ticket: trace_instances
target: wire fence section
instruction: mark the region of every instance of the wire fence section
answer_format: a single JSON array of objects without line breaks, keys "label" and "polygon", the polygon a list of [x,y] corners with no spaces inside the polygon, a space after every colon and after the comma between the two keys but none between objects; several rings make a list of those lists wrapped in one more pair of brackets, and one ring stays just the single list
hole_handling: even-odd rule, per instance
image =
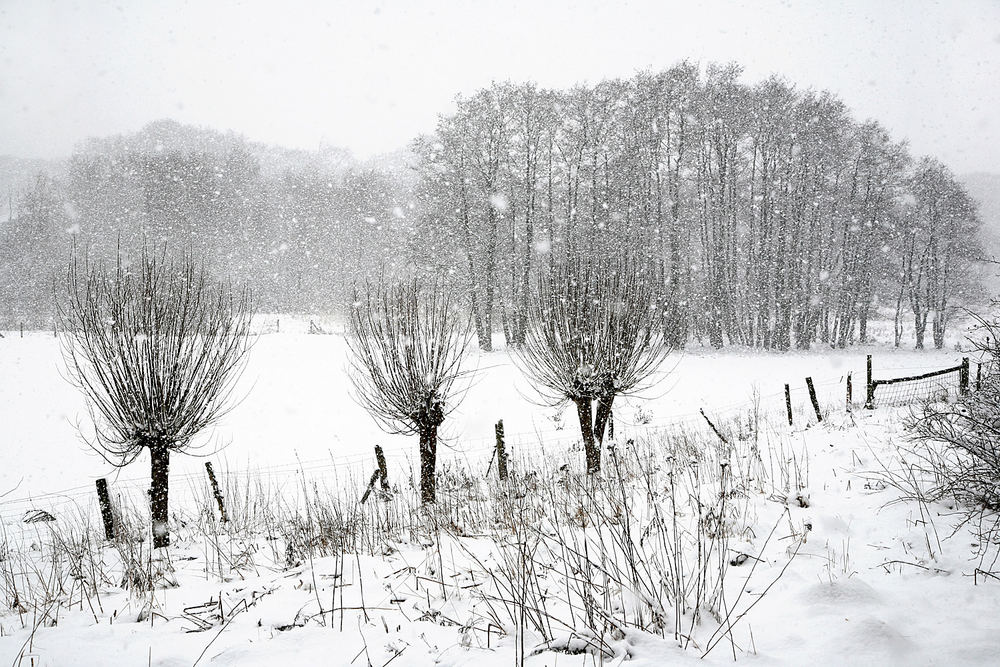
[{"label": "wire fence section", "polygon": [[867,408],[907,405],[925,400],[938,401],[945,401],[960,395],[964,395],[969,392],[970,372],[969,358],[965,357],[960,365],[916,375],[879,380],[869,379]]},{"label": "wire fence section", "polygon": [[[297,460],[274,465],[222,466],[217,468],[221,479],[250,480],[295,492],[303,483],[313,484],[318,478],[334,488],[343,483],[367,479],[376,463],[373,449],[345,455],[331,455],[321,459]],[[629,417],[627,410],[617,410],[613,418],[618,440],[677,430],[708,430],[706,415],[717,424],[743,418],[749,422],[753,416],[784,411],[784,393],[780,391],[763,394],[755,391],[748,399],[670,415],[654,420],[644,415]],[[43,510],[54,516],[99,516],[94,479],[85,484],[61,490],[0,499],[0,520],[9,525],[21,522],[30,511]],[[514,460],[540,456],[576,456],[581,446],[579,430],[574,421],[569,419],[562,425],[505,434],[506,446]],[[489,467],[491,454],[495,451],[495,434],[481,437],[443,438],[438,447],[438,466]],[[170,504],[190,502],[207,494],[208,477],[199,466],[191,472],[170,472]],[[414,478],[419,467],[415,447],[409,450],[393,449],[385,451],[391,478]],[[135,500],[141,499],[148,488],[149,478],[143,475],[126,477],[120,474],[108,478],[113,496]],[[843,383],[845,375],[817,382],[815,386],[828,389]],[[805,386],[796,384],[793,391],[799,396],[805,397]]]},{"label": "wire fence section", "polygon": [[[744,420],[748,425],[756,418],[773,415],[775,425],[782,422],[786,409],[784,388],[762,394],[755,386],[745,400],[722,403],[655,419],[637,409],[631,417],[626,409],[618,409],[613,416],[617,440],[675,431],[710,430],[709,418],[716,424],[730,424]],[[348,454],[269,465],[223,466],[218,468],[220,480],[236,480],[248,485],[250,481],[295,493],[305,484],[315,484],[317,479],[331,488],[366,479],[371,475],[375,461],[373,449]],[[13,497],[0,497],[0,521],[8,525],[19,523],[31,512],[43,510],[54,516],[100,517],[93,479],[85,484],[57,491]],[[524,460],[534,456],[569,457],[579,455],[580,437],[575,421],[568,419],[565,423],[527,431],[505,433],[505,439],[511,458]],[[957,387],[961,381],[960,366],[916,376],[873,381],[877,403],[884,406],[897,405],[926,397],[946,388]],[[482,468],[486,472],[496,447],[493,433],[479,437],[444,438],[438,445],[438,466],[463,465],[470,469]],[[170,472],[170,499],[172,505],[204,498],[208,491],[208,478],[199,464],[193,471]],[[391,477],[398,481],[416,477],[419,468],[415,447],[410,449],[387,449],[385,453]],[[119,474],[108,479],[114,497],[141,502],[149,483],[148,475],[125,477]],[[828,402],[839,394],[849,376],[844,375],[815,380],[814,385]],[[797,419],[811,419],[805,383],[797,382],[789,385],[796,404]],[[842,399],[832,404],[843,409]],[[965,361],[965,377],[968,382],[968,365]]]}]

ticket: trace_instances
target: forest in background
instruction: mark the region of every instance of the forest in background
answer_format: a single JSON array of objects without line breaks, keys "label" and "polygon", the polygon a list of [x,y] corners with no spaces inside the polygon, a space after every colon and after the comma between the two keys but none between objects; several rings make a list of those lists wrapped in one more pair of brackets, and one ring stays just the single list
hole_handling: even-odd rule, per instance
[{"label": "forest in background", "polygon": [[[0,177],[9,184],[0,230],[0,328],[51,324],[53,282],[64,273],[74,244],[92,261],[126,255],[146,243],[197,252],[216,273],[248,280],[263,312],[343,314],[358,284],[385,277],[436,276],[459,291],[485,350],[497,331],[512,345],[523,341],[527,309],[541,270],[577,254],[642,257],[662,276],[670,343],[734,344],[769,349],[806,348],[817,343],[841,347],[866,339],[869,318],[894,318],[897,344],[942,345],[950,319],[961,305],[986,298],[981,279],[993,243],[985,238],[976,201],[962,182],[935,158],[915,156],[876,121],[860,121],[832,94],[796,88],[778,77],[746,84],[738,66],[679,64],[669,69],[565,90],[545,90],[531,84],[499,83],[457,100],[454,112],[442,115],[434,133],[416,139],[408,150],[378,161],[360,162],[335,147],[305,152],[255,144],[238,135],[157,120],[135,134],[88,139],[65,162],[3,161]],[[970,189],[990,193],[989,176],[978,176]],[[903,341],[904,321],[916,339]]]}]

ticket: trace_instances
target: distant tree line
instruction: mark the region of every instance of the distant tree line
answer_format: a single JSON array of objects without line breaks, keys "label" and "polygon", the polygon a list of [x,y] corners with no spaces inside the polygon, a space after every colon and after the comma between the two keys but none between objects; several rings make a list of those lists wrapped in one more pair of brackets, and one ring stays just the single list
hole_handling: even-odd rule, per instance
[{"label": "distant tree line", "polygon": [[412,155],[391,165],[362,166],[340,150],[292,151],[252,144],[240,137],[161,121],[131,135],[92,139],[79,147],[58,179],[44,174],[20,196],[11,220],[0,223],[0,320],[45,323],[51,320],[51,275],[60,275],[72,242],[96,258],[114,258],[118,248],[161,243],[202,254],[210,271],[247,277],[263,312],[332,312],[350,302],[354,286],[366,280],[432,276],[448,283],[471,313],[481,348],[489,350],[497,332],[512,346],[523,345],[540,270],[557,261],[628,254],[656,264],[668,297],[664,338],[675,349],[695,340],[719,347],[730,344],[780,350],[822,343],[838,347],[869,339],[871,318],[894,320],[897,346],[911,329],[920,348],[928,337],[940,347],[955,308],[976,296],[979,219],[974,201],[946,167],[932,158],[915,159],[875,121],[857,122],[842,102],[828,93],[797,89],[777,77],[747,85],[736,65],[699,66],[685,62],[668,69],[566,90],[545,90],[531,84],[500,83],[458,100],[455,111],[440,118],[435,133],[415,140]]},{"label": "distant tree line", "polygon": [[681,346],[694,337],[718,347],[728,344],[783,350],[820,342],[839,347],[868,339],[868,322],[882,307],[894,319],[898,346],[904,319],[912,317],[918,348],[923,346],[927,321],[931,320],[934,344],[940,348],[953,307],[975,286],[971,269],[978,253],[978,219],[974,202],[945,166],[929,157],[917,161],[876,122],[855,122],[842,102],[828,93],[798,90],[777,77],[752,85],[743,84],[739,67],[682,63],[668,70],[559,91],[541,89],[531,84],[498,83],[458,101],[455,113],[441,117],[436,132],[417,141],[421,173],[419,189],[421,241],[430,245],[419,255],[462,274],[481,346],[489,349],[492,330],[501,329],[510,344],[523,343],[534,282],[530,276],[552,261],[583,255],[612,256],[637,249],[659,264],[671,298],[665,333],[670,345]]},{"label": "distant tree line", "polygon": [[364,168],[340,150],[292,151],[251,144],[240,137],[159,120],[135,134],[87,140],[74,152],[61,176],[39,174],[33,186],[20,193],[10,221],[0,223],[0,327],[20,322],[46,327],[52,320],[53,276],[61,278],[73,244],[91,260],[115,260],[119,249],[165,246],[197,254],[213,274],[246,277],[263,312],[328,312],[343,308],[357,282],[384,272],[404,271],[404,255],[393,251],[396,243],[405,238],[405,196],[400,179],[390,172]]}]

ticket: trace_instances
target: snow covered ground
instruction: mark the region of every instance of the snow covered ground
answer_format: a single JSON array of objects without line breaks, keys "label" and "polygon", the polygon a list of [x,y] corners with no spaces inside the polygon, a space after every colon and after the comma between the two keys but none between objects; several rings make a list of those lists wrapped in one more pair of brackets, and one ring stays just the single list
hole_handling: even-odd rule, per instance
[{"label": "snow covered ground", "polygon": [[[230,414],[202,441],[201,455],[231,469],[262,468],[296,468],[299,462],[313,467],[371,461],[373,445],[381,443],[390,459],[406,462],[416,451],[415,439],[385,434],[352,398],[343,335],[308,335],[308,323],[283,319],[280,333],[265,333],[258,339],[236,394],[243,397]],[[758,391],[761,410],[785,414],[783,384],[790,383],[797,420],[809,420],[811,413],[804,377],[812,376],[823,409],[838,408],[844,404],[847,373],[853,373],[856,400],[863,400],[866,352],[873,353],[876,378],[915,374],[959,364],[962,354],[951,348],[919,351],[887,347],[776,353],[733,349],[694,348],[672,356],[664,373],[641,395],[616,405],[615,422],[620,426],[701,424],[700,408],[712,416],[724,417],[751,409]],[[82,441],[90,420],[80,393],[64,379],[58,342],[50,332],[9,333],[0,342],[0,448],[6,461],[0,472],[0,494],[14,490],[5,500],[69,491],[64,497],[90,494],[95,478],[116,473]],[[540,438],[551,444],[574,441],[578,430],[575,413],[545,407],[505,351],[472,356],[468,367],[478,369],[470,378],[463,401],[445,423],[442,435],[458,456],[478,458],[491,455],[495,421],[502,419],[512,447],[537,447]],[[199,470],[205,459],[174,458],[171,472],[181,476]],[[120,473],[122,480],[143,480],[148,471],[140,461]],[[0,515],[10,514],[0,504]]]},{"label": "snow covered ground", "polygon": [[[503,539],[482,529],[490,513],[484,489],[458,482],[486,475],[496,420],[503,418],[517,469],[542,480],[522,479],[526,504],[541,493],[568,494],[571,482],[556,482],[562,462],[578,460],[575,417],[536,405],[534,394],[504,351],[474,357],[475,373],[460,408],[445,422],[447,487],[469,504],[447,508],[450,525],[432,530],[413,518],[405,497],[416,442],[411,438],[384,435],[350,397],[344,342],[340,335],[308,335],[302,323],[282,322],[281,332],[261,335],[241,384],[245,397],[208,438],[206,452],[233,492],[242,480],[264,480],[270,492],[320,496],[354,497],[373,468],[373,444],[385,446],[397,499],[366,504],[366,513],[386,515],[385,545],[313,558],[285,546],[273,527],[227,533],[205,513],[203,459],[177,457],[172,472],[171,503],[179,518],[166,575],[154,594],[122,589],[124,554],[85,542],[82,515],[97,526],[93,479],[107,474],[113,489],[135,501],[146,484],[147,464],[142,459],[117,475],[80,442],[76,424],[87,425],[86,410],[75,390],[60,376],[58,346],[51,333],[7,334],[0,342],[0,505],[4,533],[0,572],[14,580],[45,559],[55,539],[75,546],[81,571],[111,573],[91,592],[67,564],[57,604],[44,608],[0,599],[0,664],[43,665],[516,664],[522,648],[528,665],[659,664],[699,659],[721,623],[708,612],[685,638],[626,625],[608,633],[608,651],[573,652],[587,641],[558,630],[558,622],[579,617],[567,572],[539,571],[531,579],[544,583],[556,639],[546,651],[540,635],[512,621],[491,626],[494,615],[504,618],[502,595],[485,595],[510,553]],[[731,505],[720,510],[739,534],[722,543],[702,524],[701,540],[727,549],[719,558],[731,564],[717,608],[733,610],[728,622],[740,621],[705,661],[756,664],[993,664],[1000,628],[1000,581],[982,573],[970,526],[957,529],[954,508],[895,501],[900,492],[877,479],[882,464],[894,467],[902,431],[900,410],[844,411],[845,377],[852,372],[856,402],[863,401],[865,353],[873,353],[876,378],[906,375],[956,365],[963,355],[951,349],[918,352],[887,347],[782,354],[694,349],[675,356],[666,377],[615,410],[619,443],[634,437],[640,447],[665,448],[651,454],[657,466],[671,466],[677,441],[657,428],[684,427],[713,443],[699,410],[704,409],[734,444],[735,475]],[[624,502],[640,525],[653,532],[649,512],[667,502],[632,486]],[[805,390],[804,377],[812,376],[828,419],[817,426]],[[623,595],[606,607],[626,619],[649,603]],[[279,512],[289,526],[323,519],[296,515],[309,505],[290,503]],[[520,511],[549,511],[513,502],[496,520],[498,532]],[[26,510],[51,510],[56,523],[23,524]],[[791,384],[796,425],[785,423],[783,384]],[[544,539],[531,563],[568,563],[572,556],[546,561]],[[689,523],[701,512],[689,506],[678,514]]]}]

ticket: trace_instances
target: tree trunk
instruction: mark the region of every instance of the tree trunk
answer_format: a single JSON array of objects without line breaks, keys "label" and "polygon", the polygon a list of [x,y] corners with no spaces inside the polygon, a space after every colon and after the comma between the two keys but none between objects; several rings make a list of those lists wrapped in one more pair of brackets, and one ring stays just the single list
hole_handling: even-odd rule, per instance
[{"label": "tree trunk", "polygon": [[169,483],[168,479],[170,449],[164,444],[158,444],[150,447],[151,475],[150,500],[153,540],[153,548],[164,548],[169,546],[168,507],[168,495]]},{"label": "tree trunk", "polygon": [[916,312],[914,317],[915,325],[915,349],[924,349],[924,337],[926,325],[926,314],[921,314]]},{"label": "tree trunk", "polygon": [[[783,291],[778,300],[778,311],[775,325],[775,329],[771,344],[770,349],[777,349],[781,351],[788,351],[791,347],[792,311],[791,298]],[[782,290],[788,290],[787,284]]]},{"label": "tree trunk", "polygon": [[[515,327],[516,337],[515,344],[523,345],[525,341],[531,288],[530,283],[531,268],[535,253],[534,223],[537,169],[539,145],[536,137],[533,154],[531,140],[526,144],[527,148],[525,175],[525,241],[523,247],[523,268],[521,278],[521,299],[520,306],[517,312],[517,322]],[[530,122],[528,128],[527,136],[531,137]],[[549,234],[553,233],[550,227]]]},{"label": "tree trunk", "polygon": [[528,323],[528,312],[530,305],[531,286],[530,282],[531,268],[534,251],[534,227],[529,207],[529,212],[526,216],[526,222],[524,252],[523,260],[524,264],[521,279],[521,303],[517,313],[516,334],[515,344],[524,345]]},{"label": "tree trunk", "polygon": [[933,338],[935,349],[941,349],[944,347],[944,343],[946,327],[946,313],[942,311],[936,311],[933,320]]},{"label": "tree trunk", "polygon": [[709,340],[712,347],[720,350],[724,346],[723,301],[725,288],[722,283],[721,269],[713,265],[711,279],[711,300],[708,305],[708,314]]},{"label": "tree trunk", "polygon": [[681,288],[682,277],[680,265],[681,260],[680,253],[679,186],[672,188],[671,194],[669,238],[670,264],[670,287],[671,291],[670,308],[670,317],[667,322],[666,335],[666,341],[673,349],[682,349],[685,345],[688,333],[686,306],[680,303],[684,298],[686,291]]},{"label": "tree trunk", "polygon": [[600,446],[596,443],[595,439],[592,410],[592,400],[588,398],[578,398],[573,400],[576,404],[586,455],[587,474],[591,474],[599,472],[601,468],[601,457]]},{"label": "tree trunk", "polygon": [[438,425],[430,423],[421,424],[419,429],[420,445],[420,464],[421,476],[420,481],[422,505],[434,504],[436,497],[436,450]]},{"label": "tree trunk", "polygon": [[465,194],[463,189],[463,205],[462,216],[464,237],[467,257],[469,276],[469,286],[470,304],[474,323],[477,335],[477,340],[481,350],[486,351],[491,351],[491,337],[486,331],[477,292],[479,288],[479,280],[476,272],[468,209]]},{"label": "tree trunk", "polygon": [[610,393],[598,401],[597,409],[595,419],[595,425],[594,429],[596,440],[599,445],[603,444],[603,440],[608,422],[611,415],[613,402],[615,397],[614,393]]},{"label": "tree trunk", "polygon": [[482,324],[483,330],[479,333],[481,350],[485,352],[492,352],[493,313],[495,301],[498,234],[498,224],[495,207],[490,202],[487,207],[487,216],[489,228],[486,251],[485,265],[483,275],[485,282],[485,296],[482,306]]},{"label": "tree trunk", "polygon": [[903,310],[902,308],[904,292],[904,284],[901,283],[899,292],[897,298],[896,307],[894,317],[894,347],[898,348],[900,347],[903,331],[902,316]]}]

